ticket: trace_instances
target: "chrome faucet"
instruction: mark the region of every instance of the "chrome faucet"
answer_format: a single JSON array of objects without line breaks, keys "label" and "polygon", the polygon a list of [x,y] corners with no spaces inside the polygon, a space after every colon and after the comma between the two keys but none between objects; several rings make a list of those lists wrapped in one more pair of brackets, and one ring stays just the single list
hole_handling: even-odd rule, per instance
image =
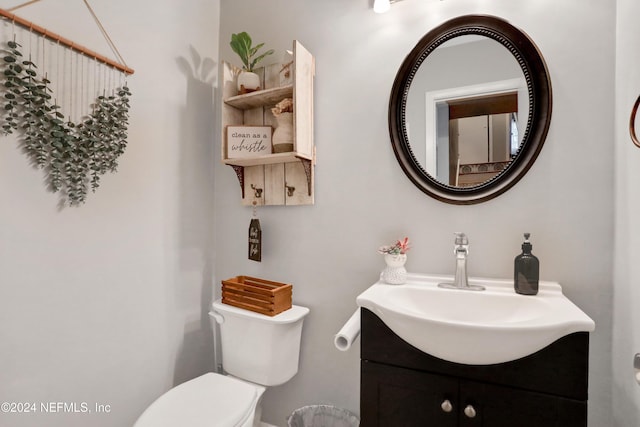
[{"label": "chrome faucet", "polygon": [[453,283],[441,283],[437,285],[442,288],[480,291],[485,289],[485,287],[480,285],[471,285],[468,283],[467,266],[467,259],[469,252],[469,244],[467,236],[461,232],[455,232],[455,236],[454,254],[456,258],[456,263],[455,274]]}]

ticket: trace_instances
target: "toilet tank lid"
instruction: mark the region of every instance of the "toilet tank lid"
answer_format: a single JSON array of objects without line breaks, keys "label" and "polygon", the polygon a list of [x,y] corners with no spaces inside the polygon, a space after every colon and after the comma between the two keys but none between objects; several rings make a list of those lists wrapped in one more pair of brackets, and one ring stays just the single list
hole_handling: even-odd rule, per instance
[{"label": "toilet tank lid", "polygon": [[213,302],[212,307],[215,312],[223,315],[226,314],[249,318],[269,323],[283,324],[296,322],[305,317],[310,312],[309,308],[300,306],[294,305],[289,309],[282,312],[274,316],[270,316],[236,307],[222,303],[220,299]]},{"label": "toilet tank lid", "polygon": [[249,416],[250,412],[255,410],[256,402],[264,389],[259,386],[250,384],[231,377],[213,373],[207,373],[173,388],[153,402],[135,423],[134,427],[165,427],[186,426],[190,427],[231,426],[238,425]]}]

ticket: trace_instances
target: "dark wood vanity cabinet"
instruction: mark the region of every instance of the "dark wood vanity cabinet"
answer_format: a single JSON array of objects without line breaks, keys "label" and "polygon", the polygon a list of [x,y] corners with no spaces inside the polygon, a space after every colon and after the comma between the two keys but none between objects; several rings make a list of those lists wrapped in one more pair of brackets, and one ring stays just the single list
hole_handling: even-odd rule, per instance
[{"label": "dark wood vanity cabinet", "polygon": [[421,352],[401,339],[368,309],[361,309],[361,427],[579,427],[587,427],[588,333],[582,332],[566,336],[534,354],[515,361],[493,365],[463,365],[442,360]]}]

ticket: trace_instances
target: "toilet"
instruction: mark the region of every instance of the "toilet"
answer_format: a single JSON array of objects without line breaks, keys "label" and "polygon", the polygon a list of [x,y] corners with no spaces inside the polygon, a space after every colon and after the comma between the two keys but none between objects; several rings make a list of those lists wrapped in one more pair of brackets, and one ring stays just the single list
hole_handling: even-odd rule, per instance
[{"label": "toilet", "polygon": [[290,380],[298,372],[301,334],[304,317],[310,312],[308,308],[294,305],[289,309],[272,317],[224,304],[219,299],[212,304],[210,316],[220,327],[222,363],[226,375],[215,373],[208,373],[179,385],[162,395],[147,408],[135,423],[134,427],[261,427],[270,426],[260,422],[262,396],[266,387],[280,385]]}]

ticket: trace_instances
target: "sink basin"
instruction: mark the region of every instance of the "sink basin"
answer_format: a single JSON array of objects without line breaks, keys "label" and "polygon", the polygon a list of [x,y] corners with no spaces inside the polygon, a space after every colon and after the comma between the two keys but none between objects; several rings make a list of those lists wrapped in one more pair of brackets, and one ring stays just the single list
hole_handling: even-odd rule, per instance
[{"label": "sink basin", "polygon": [[418,349],[435,357],[458,363],[476,365],[496,364],[518,359],[537,352],[562,337],[575,332],[595,330],[595,322],[563,295],[561,286],[554,282],[540,282],[538,296],[526,296],[515,293],[512,281],[496,279],[469,279],[469,283],[486,286],[484,291],[470,291],[438,288],[437,283],[454,281],[450,276],[408,274],[407,283],[402,285],[390,285],[380,282],[373,285],[357,297],[357,305],[371,310],[393,331],[404,340]]}]

